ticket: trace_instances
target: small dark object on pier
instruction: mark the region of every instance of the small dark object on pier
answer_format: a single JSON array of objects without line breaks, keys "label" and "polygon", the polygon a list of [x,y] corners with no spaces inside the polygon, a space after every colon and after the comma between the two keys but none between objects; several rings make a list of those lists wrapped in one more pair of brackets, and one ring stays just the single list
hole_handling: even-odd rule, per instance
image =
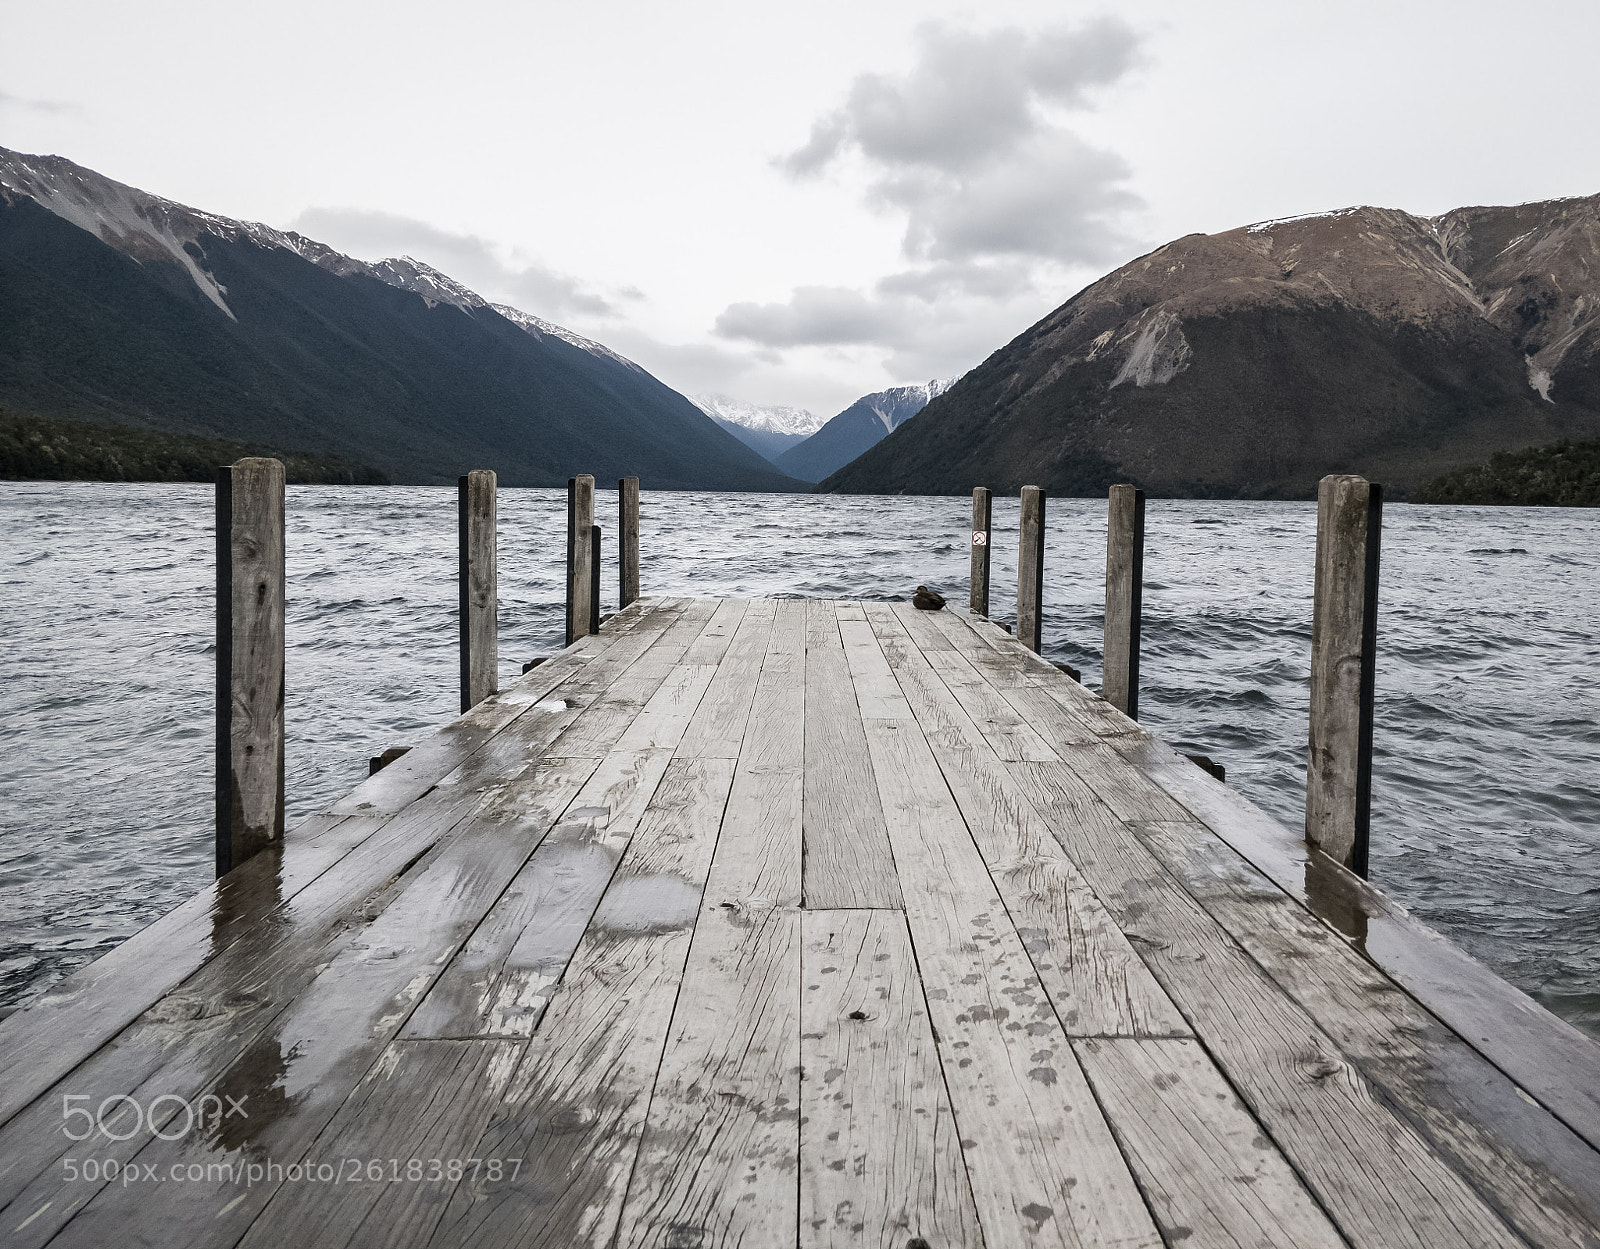
[{"label": "small dark object on pier", "polygon": [[928,611],[934,611],[942,609],[946,604],[945,598],[936,591],[932,590],[925,586],[919,584],[912,599],[913,605],[918,609]]},{"label": "small dark object on pier", "polygon": [[1081,674],[1080,670],[1065,662],[1061,661],[1052,661],[1058,669],[1075,681],[1081,683]]},{"label": "small dark object on pier", "polygon": [[1226,770],[1224,765],[1215,762],[1207,756],[1195,754],[1189,754],[1187,758],[1220,782],[1226,783]]},{"label": "small dark object on pier", "polygon": [[523,664],[521,670],[524,675],[547,660],[549,656],[539,656]]},{"label": "small dark object on pier", "polygon": [[408,752],[412,748],[405,746],[388,748],[379,755],[369,758],[369,776],[376,774]]}]

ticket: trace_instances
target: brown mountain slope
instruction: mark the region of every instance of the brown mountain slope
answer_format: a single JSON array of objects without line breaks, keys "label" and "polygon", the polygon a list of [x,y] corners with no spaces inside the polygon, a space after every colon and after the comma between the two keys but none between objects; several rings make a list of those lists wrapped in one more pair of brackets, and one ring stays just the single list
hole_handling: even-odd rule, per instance
[{"label": "brown mountain slope", "polygon": [[1304,498],[1327,471],[1358,471],[1389,484],[1400,495],[1445,471],[1501,451],[1600,433],[1600,196],[1502,208],[1463,208],[1432,219],[1367,207],[1177,239],[1096,282],[999,351],[878,445],[820,484],[821,491],[959,493],[978,483],[1009,491],[1033,481],[1059,493],[1100,493],[1110,481],[1134,480],[1157,494]]}]

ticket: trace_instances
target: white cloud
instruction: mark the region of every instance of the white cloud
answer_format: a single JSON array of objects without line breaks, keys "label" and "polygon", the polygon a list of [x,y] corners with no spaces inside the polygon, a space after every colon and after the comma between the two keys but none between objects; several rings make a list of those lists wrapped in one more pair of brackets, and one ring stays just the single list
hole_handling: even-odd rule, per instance
[{"label": "white cloud", "polygon": [[810,345],[875,345],[892,353],[887,363],[936,360],[949,370],[951,351],[980,352],[1005,340],[977,344],[974,331],[989,333],[1005,315],[1038,314],[1042,289],[1058,297],[1067,273],[1114,259],[1128,248],[1121,224],[1142,203],[1126,186],[1132,169],[1119,154],[1090,144],[1063,123],[1066,112],[1087,107],[1094,91],[1123,79],[1140,58],[1140,37],[1120,20],[1105,18],[1075,27],[1029,32],[1014,28],[980,32],[933,23],[918,28],[914,63],[904,75],[863,74],[850,86],[843,104],[817,118],[807,143],[775,163],[793,179],[815,179],[829,171],[865,171],[864,195],[871,207],[903,217],[903,270],[882,276],[869,288],[797,286],[786,301],[730,304],[715,323],[717,334],[779,350]]}]

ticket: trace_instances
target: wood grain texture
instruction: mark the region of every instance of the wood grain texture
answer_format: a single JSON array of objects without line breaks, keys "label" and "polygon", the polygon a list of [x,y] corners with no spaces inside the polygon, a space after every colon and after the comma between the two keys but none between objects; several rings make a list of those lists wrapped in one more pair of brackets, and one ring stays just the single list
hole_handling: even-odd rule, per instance
[{"label": "wood grain texture", "polygon": [[1106,567],[1102,697],[1114,708],[1134,720],[1138,719],[1139,670],[1145,524],[1143,492],[1130,485],[1113,485],[1109,491]]},{"label": "wood grain texture", "polygon": [[592,771],[592,761],[557,761],[527,780],[536,801],[492,804],[418,869],[356,942],[340,951],[228,1068],[213,1091],[247,1101],[256,1111],[229,1132],[150,1141],[135,1157],[163,1172],[196,1164],[204,1178],[163,1189],[163,1200],[151,1203],[136,1186],[103,1188],[54,1239],[57,1245],[168,1244],[186,1228],[203,1228],[208,1241],[241,1236],[278,1186],[266,1180],[240,1193],[229,1177],[207,1169],[208,1164],[242,1160],[245,1154],[298,1161],[389,1042],[445,964],[473,930]]},{"label": "wood grain texture", "polygon": [[[1099,820],[1052,818],[1057,836],[1230,1081],[1354,1246],[1507,1246],[1522,1242],[1475,1191],[1407,1122],[1396,1115],[1326,1033],[1252,961],[1204,909],[1171,878],[1131,829],[1104,814]],[[1054,817],[1085,806],[1082,796],[1069,793],[1062,808],[1052,806],[1052,795],[1061,790],[1058,764],[1011,764],[1012,770],[1032,785],[1037,807]]]},{"label": "wood grain texture", "polygon": [[460,709],[463,714],[498,690],[497,608],[498,604],[497,561],[497,481],[491,470],[474,470],[458,479],[458,600],[460,668]]},{"label": "wood grain texture", "polygon": [[1074,1047],[1168,1241],[1194,1249],[1343,1249],[1345,1240],[1201,1048],[1192,1040],[1101,1039],[1075,1042]]},{"label": "wood grain texture", "polygon": [[[314,1245],[321,1249],[378,1249],[426,1242],[456,1186],[449,1175],[448,1160],[467,1159],[522,1054],[520,1041],[395,1041],[385,1051],[308,1150],[302,1164],[343,1178],[345,1182],[291,1182],[280,1187],[239,1243],[241,1249],[274,1249],[288,1245]],[[374,1181],[363,1165],[376,1160],[381,1178]]]},{"label": "wood grain texture", "polygon": [[777,603],[716,849],[617,1237],[617,1246],[778,1244],[792,1241],[796,1224],[799,1094],[799,1020],[802,758],[806,612],[800,602]]},{"label": "wood grain texture", "polygon": [[906,630],[919,624],[904,609],[883,604],[867,608],[880,642],[1033,964],[1068,1036],[1188,1036],[1191,1030],[1062,849],[1051,830],[954,697]]},{"label": "wood grain texture", "polygon": [[661,1057],[733,775],[733,759],[676,760],[668,769],[586,933],[504,1100],[473,1154],[524,1159],[518,1177],[494,1182],[485,1177],[459,1186],[430,1243],[454,1246],[608,1245],[616,1229]]},{"label": "wood grain texture", "polygon": [[282,840],[284,827],[285,485],[284,465],[275,459],[248,457],[219,472],[218,531],[216,829],[216,875],[222,876],[271,843]]},{"label": "wood grain texture", "polygon": [[804,770],[804,897],[807,908],[901,907],[901,896],[858,706],[833,604],[824,602],[806,603],[806,652]]},{"label": "wood grain texture", "polygon": [[[989,1244],[1158,1246],[1162,1242],[1050,1004],[907,703],[904,715],[864,720],[906,905],[907,916],[979,1218]],[[852,669],[880,687],[894,676],[864,621],[867,638],[849,650]]]},{"label": "wood grain texture", "polygon": [[1600,1245],[1600,1154],[1539,1108],[1505,1076],[1454,1035],[1334,933],[1252,869],[1229,847],[1195,824],[1145,824],[1133,828],[1166,869],[1340,1047],[1342,1052],[1408,1121],[1484,1195],[1513,1227],[1534,1245]]},{"label": "wood grain texture", "polygon": [[1021,490],[1018,565],[1017,640],[1031,651],[1038,652],[1041,646],[1043,602],[1043,571],[1046,531],[1044,491],[1036,486],[1023,486]]},{"label": "wood grain texture", "polygon": [[1600,1149],[1600,1045],[1523,994],[1366,882],[1306,846],[1303,835],[1287,829],[1233,790],[1215,781],[1159,742],[1124,753],[1190,813],[1279,887],[1339,931],[1361,953],[1593,1148]]},{"label": "wood grain texture", "polygon": [[1319,482],[1313,613],[1305,832],[1306,840],[1363,877],[1366,873],[1371,778],[1372,710],[1378,557],[1381,528],[1381,488],[1356,475],[1330,474]]},{"label": "wood grain texture", "polygon": [[593,601],[592,586],[595,553],[592,548],[591,533],[594,521],[594,477],[588,474],[580,474],[568,480],[568,518],[566,574],[566,644],[570,646],[593,631],[593,622],[598,613],[598,604]]},{"label": "wood grain texture", "polygon": [[777,606],[774,600],[756,600],[746,604],[725,654],[720,657],[719,668],[678,748],[678,757],[736,759],[742,742],[756,683],[760,674]]},{"label": "wood grain texture", "polygon": [[800,1198],[799,1244],[808,1247],[901,1249],[917,1236],[929,1244],[979,1248],[984,1244],[904,916],[881,910],[809,911],[802,916],[802,974]]},{"label": "wood grain texture", "polygon": [[619,478],[619,524],[618,528],[619,560],[619,610],[624,609],[639,598],[641,592],[640,569],[640,513],[639,478],[635,476]]},{"label": "wood grain texture", "polygon": [[969,583],[969,609],[976,614],[986,617],[989,613],[990,589],[992,510],[991,492],[983,486],[973,489],[970,538],[971,552]]}]

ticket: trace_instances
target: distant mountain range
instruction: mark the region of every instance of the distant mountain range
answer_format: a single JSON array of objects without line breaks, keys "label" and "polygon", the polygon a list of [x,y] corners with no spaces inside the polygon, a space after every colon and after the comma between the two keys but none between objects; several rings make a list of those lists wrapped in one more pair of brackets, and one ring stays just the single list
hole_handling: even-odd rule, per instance
[{"label": "distant mountain range", "polygon": [[850,462],[886,437],[901,424],[922,410],[932,399],[948,390],[955,382],[951,379],[899,387],[863,396],[798,444],[780,454],[774,461],[786,474],[808,482],[818,482]]},{"label": "distant mountain range", "polygon": [[722,427],[770,461],[816,432],[824,424],[823,419],[802,408],[778,406],[761,406],[717,394],[696,394],[690,399]]},{"label": "distant mountain range", "polygon": [[[821,482],[820,490],[869,493],[964,493],[976,484],[1009,491],[1029,482],[1063,494],[1100,494],[1115,481],[1132,481],[1159,495],[1309,497],[1322,474],[1350,470],[1387,483],[1400,498],[1433,477],[1500,452],[1600,434],[1600,195],[1507,207],[1466,207],[1431,218],[1367,206],[1178,239],[1102,278],[998,351],[915,417]],[[778,461],[792,476],[810,476],[790,451]]]},{"label": "distant mountain range", "polygon": [[407,257],[366,264],[295,233],[212,215],[126,186],[57,156],[29,156],[0,148],[0,407],[35,417],[79,419],[307,452],[370,467],[401,483],[448,482],[472,467],[494,468],[507,485],[559,485],[576,472],[593,472],[601,482],[636,473],[647,487],[746,490],[804,489],[685,398],[610,349],[521,311],[491,304],[446,275]]}]

